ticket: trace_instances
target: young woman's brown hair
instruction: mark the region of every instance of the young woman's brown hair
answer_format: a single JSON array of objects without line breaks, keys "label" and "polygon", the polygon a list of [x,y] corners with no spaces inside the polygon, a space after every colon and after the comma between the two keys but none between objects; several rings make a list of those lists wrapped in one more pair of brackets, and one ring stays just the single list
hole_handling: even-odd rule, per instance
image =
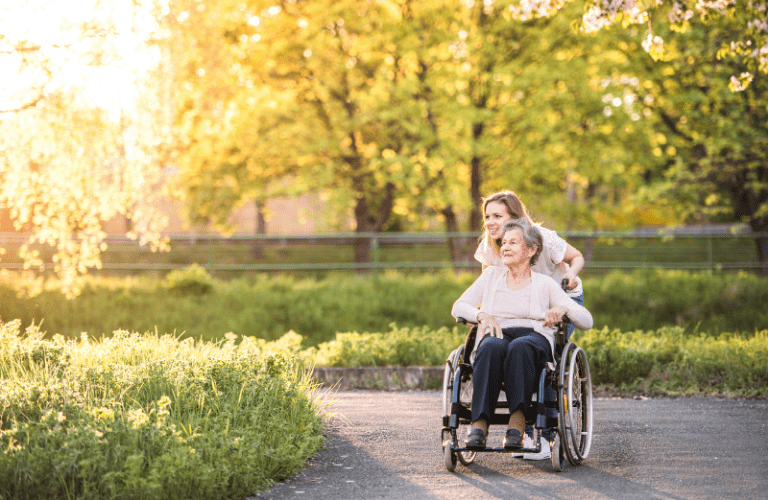
[{"label": "young woman's brown hair", "polygon": [[483,198],[482,213],[485,214],[487,205],[492,202],[500,203],[506,206],[508,212],[512,219],[525,219],[530,225],[532,222],[525,206],[519,198],[513,191],[505,190],[493,194],[484,199]]}]

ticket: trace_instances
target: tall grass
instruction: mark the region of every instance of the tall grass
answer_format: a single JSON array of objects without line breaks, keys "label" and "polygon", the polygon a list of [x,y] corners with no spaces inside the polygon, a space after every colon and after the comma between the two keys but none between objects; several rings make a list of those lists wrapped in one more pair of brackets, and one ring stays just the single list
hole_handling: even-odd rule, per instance
[{"label": "tall grass", "polygon": [[217,344],[167,336],[143,335],[121,331],[98,342],[87,337],[70,341],[59,335],[47,341],[34,325],[21,335],[18,320],[0,326],[0,499],[76,498],[81,499],[134,499],[243,498],[268,486],[271,482],[294,474],[323,444],[319,401],[312,397],[315,386],[296,358],[282,354],[267,354],[258,341],[235,342],[234,336]]}]

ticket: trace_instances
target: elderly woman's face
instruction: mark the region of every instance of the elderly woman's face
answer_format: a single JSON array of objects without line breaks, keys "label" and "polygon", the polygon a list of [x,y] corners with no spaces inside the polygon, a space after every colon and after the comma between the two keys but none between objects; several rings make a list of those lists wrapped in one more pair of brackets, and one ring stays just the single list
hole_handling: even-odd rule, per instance
[{"label": "elderly woman's face", "polygon": [[525,243],[521,229],[515,228],[504,233],[502,239],[500,251],[503,264],[508,267],[514,267],[522,265],[526,265],[530,266],[530,260],[536,251],[536,247],[529,248]]}]

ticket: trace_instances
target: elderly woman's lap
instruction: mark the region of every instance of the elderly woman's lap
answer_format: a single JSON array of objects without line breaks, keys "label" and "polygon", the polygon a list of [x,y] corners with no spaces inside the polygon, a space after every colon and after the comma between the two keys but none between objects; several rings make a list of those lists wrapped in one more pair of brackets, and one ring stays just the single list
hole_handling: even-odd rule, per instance
[{"label": "elderly woman's lap", "polygon": [[490,338],[483,341],[479,348],[475,359],[473,371],[473,383],[474,387],[472,411],[472,420],[482,419],[489,420],[497,401],[503,379],[510,412],[525,408],[535,390],[540,372],[544,365],[551,357],[551,348],[546,338],[530,330],[515,329],[503,338]]}]

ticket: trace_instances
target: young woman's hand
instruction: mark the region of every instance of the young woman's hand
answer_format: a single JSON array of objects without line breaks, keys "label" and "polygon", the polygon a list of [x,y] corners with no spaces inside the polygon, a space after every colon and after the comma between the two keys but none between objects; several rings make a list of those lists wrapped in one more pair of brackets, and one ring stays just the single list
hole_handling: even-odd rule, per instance
[{"label": "young woman's hand", "polygon": [[573,267],[569,271],[563,274],[562,278],[568,280],[566,287],[567,290],[572,290],[576,288],[578,284],[576,276],[576,273],[573,272]]},{"label": "young woman's hand", "polygon": [[492,336],[498,338],[503,338],[503,334],[500,326],[496,320],[489,314],[485,312],[480,312],[477,317],[478,321],[478,333],[481,337],[488,333]]}]

